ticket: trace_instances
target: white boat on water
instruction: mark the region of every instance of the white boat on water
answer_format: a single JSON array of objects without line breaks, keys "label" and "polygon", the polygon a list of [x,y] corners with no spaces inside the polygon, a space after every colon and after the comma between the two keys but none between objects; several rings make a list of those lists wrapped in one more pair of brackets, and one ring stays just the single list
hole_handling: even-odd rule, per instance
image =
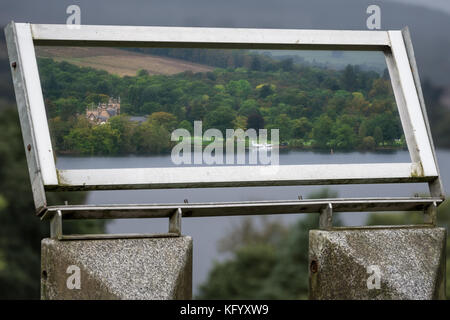
[{"label": "white boat on water", "polygon": [[273,144],[261,143],[263,144],[255,143],[253,140],[251,146],[252,148],[261,149],[269,149],[273,147]]}]

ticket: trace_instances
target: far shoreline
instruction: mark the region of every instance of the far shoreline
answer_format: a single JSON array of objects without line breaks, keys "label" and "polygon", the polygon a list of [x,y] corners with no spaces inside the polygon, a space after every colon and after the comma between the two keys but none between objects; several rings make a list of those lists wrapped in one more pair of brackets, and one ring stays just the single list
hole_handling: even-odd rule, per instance
[{"label": "far shoreline", "polygon": [[[405,151],[409,150],[405,147],[383,146],[378,147],[374,149],[356,149],[352,150],[346,149],[334,149],[332,148],[328,149],[308,147],[298,147],[280,146],[276,146],[280,151],[280,153],[288,153],[292,151],[299,152],[312,152],[316,154],[338,154],[361,153],[363,154],[368,153],[384,153],[388,154],[390,153],[394,153],[398,151]],[[171,152],[149,153],[133,153],[125,154],[121,153],[113,154],[85,154],[72,151],[59,151],[54,153],[58,157],[74,157],[85,158],[89,157],[104,158],[112,157],[110,158],[129,157],[144,157],[167,156],[171,155]],[[256,150],[246,146],[245,151]]]}]

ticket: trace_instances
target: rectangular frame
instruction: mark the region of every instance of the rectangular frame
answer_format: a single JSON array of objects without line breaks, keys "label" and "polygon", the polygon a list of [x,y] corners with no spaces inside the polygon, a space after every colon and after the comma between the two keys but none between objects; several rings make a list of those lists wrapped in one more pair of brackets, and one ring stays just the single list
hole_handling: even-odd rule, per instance
[{"label": "rectangular frame", "polygon": [[[66,25],[34,24],[11,22],[5,29],[11,67],[36,208],[39,213],[46,209],[45,191],[60,190],[137,189],[248,186],[377,183],[428,182],[433,197],[444,197],[421,89],[408,29],[397,31],[296,30],[278,29],[202,28]],[[59,46],[63,45],[86,46],[127,46],[170,47],[264,49],[317,49],[379,51],[384,52],[401,121],[412,162],[406,163],[308,165],[280,166],[270,174],[262,165],[250,168],[244,166],[216,167],[142,168],[134,169],[58,170],[55,164],[38,70],[34,45]]]}]

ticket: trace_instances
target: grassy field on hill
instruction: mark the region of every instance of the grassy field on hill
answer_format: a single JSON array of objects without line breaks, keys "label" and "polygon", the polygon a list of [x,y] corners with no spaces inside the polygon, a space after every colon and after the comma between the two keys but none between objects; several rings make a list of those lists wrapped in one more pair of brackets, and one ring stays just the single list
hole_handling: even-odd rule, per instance
[{"label": "grassy field on hill", "polygon": [[58,62],[65,61],[80,67],[90,67],[95,69],[104,70],[109,73],[121,76],[135,76],[139,69],[147,70],[150,75],[162,74],[163,75],[171,75],[187,71],[198,72],[204,72],[213,71],[212,67],[172,58],[161,57],[113,48],[72,47],[38,47],[36,50],[37,56],[42,57],[51,58]]}]

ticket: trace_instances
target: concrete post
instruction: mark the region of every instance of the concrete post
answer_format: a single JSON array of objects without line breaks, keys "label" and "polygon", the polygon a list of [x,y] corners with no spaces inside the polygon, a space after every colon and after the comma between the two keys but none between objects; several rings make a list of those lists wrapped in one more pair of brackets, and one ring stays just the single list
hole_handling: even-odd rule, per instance
[{"label": "concrete post", "polygon": [[192,299],[192,238],[187,236],[180,237],[127,239],[89,240],[76,240],[60,241],[52,239],[43,239],[41,245],[41,299],[157,299]]},{"label": "concrete post", "polygon": [[309,263],[310,299],[445,299],[446,247],[446,230],[442,228],[430,227],[365,227],[361,228],[338,228],[331,230],[311,230],[309,236]]}]

